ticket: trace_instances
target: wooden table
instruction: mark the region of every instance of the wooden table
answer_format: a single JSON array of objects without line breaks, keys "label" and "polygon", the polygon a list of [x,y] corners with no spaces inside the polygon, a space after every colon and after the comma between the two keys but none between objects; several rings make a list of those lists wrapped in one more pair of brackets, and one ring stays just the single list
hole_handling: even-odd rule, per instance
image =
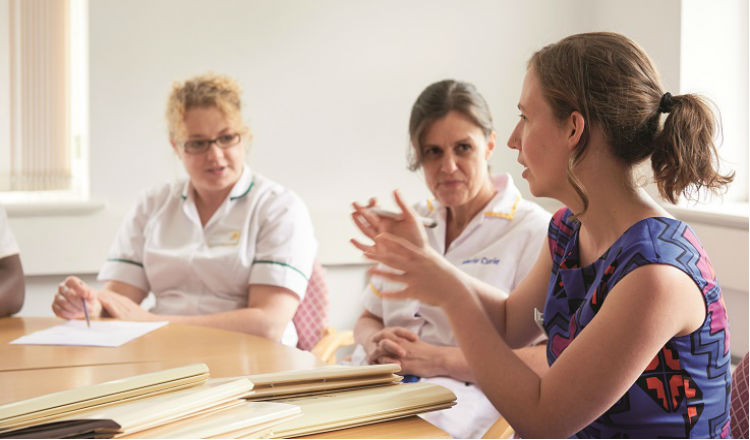
[{"label": "wooden table", "polygon": [[[199,362],[207,364],[212,377],[227,377],[287,370],[314,368],[324,364],[310,353],[247,334],[202,327],[174,324],[169,324],[119,347],[87,347],[12,345],[8,343],[23,335],[65,322],[57,318],[1,318],[0,326],[0,405],[53,392]],[[326,433],[312,436],[316,438],[450,438],[446,433],[414,415],[404,419]]]}]

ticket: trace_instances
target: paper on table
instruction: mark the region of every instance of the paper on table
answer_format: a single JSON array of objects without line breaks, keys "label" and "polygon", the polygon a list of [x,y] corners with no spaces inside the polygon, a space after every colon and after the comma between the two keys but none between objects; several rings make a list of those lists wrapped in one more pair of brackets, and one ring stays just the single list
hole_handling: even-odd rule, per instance
[{"label": "paper on table", "polygon": [[36,345],[98,346],[107,347],[117,347],[147,333],[166,325],[169,321],[147,322],[113,321],[91,321],[91,328],[87,327],[85,321],[77,320],[71,320],[63,324],[35,332],[21,337],[10,342],[11,344]]}]

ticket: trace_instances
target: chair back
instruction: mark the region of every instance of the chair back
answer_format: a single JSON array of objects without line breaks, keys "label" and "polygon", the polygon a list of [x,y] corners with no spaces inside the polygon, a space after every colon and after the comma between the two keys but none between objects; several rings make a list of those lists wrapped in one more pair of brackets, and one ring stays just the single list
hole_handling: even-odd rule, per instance
[{"label": "chair back", "polygon": [[325,278],[325,270],[319,262],[315,261],[305,294],[292,320],[297,331],[298,337],[297,348],[304,350],[310,350],[321,338],[324,330],[328,324],[329,301],[328,290]]},{"label": "chair back", "polygon": [[731,427],[732,438],[748,438],[749,433],[748,424],[748,355],[747,353],[735,368],[732,374],[732,393],[730,409]]}]

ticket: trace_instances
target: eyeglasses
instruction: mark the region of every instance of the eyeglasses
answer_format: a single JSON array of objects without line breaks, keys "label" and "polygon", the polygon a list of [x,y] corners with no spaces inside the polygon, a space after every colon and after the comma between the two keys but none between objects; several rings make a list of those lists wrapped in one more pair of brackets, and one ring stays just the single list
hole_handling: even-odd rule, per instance
[{"label": "eyeglasses", "polygon": [[237,133],[228,134],[222,135],[214,139],[191,140],[184,142],[183,147],[186,154],[197,155],[202,154],[208,151],[214,142],[219,148],[226,149],[237,145],[241,139],[241,134]]}]

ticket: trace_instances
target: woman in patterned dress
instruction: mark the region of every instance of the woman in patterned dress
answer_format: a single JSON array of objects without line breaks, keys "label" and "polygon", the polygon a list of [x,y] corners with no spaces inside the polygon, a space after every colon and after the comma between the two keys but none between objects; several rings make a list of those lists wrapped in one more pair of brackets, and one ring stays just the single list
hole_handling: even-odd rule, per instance
[{"label": "woman in patterned dress", "polygon": [[[673,96],[663,90],[651,61],[638,45],[620,34],[593,33],[570,36],[535,53],[530,59],[519,102],[520,119],[507,144],[518,152],[518,161],[525,167],[523,174],[535,196],[556,198],[566,206],[555,214],[549,226],[548,238],[529,274],[506,300],[493,293],[494,288],[462,274],[426,245],[416,218],[409,233],[372,235],[373,245],[356,244],[367,256],[397,270],[370,269],[372,273],[405,286],[402,290],[386,293],[389,298],[413,298],[442,308],[449,318],[461,348],[483,391],[522,437],[728,437],[729,429],[730,354],[727,317],[720,289],[709,259],[691,228],[668,213],[638,183],[635,168],[649,158],[660,195],[672,202],[701,188],[719,190],[733,179],[719,173],[716,148],[713,141],[718,122],[704,99],[696,95]],[[537,338],[543,330],[548,337],[547,354],[550,369],[541,377],[530,369],[511,351]]]}]

